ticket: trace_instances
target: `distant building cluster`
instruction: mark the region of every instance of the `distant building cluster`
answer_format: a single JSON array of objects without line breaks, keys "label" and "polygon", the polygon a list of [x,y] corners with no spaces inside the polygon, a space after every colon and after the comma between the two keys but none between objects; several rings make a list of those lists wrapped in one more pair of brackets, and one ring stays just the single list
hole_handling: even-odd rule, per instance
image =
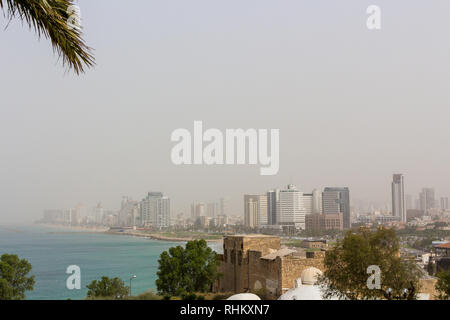
[{"label": "distant building cluster", "polygon": [[448,197],[443,196],[437,199],[434,188],[427,187],[422,189],[416,198],[409,194],[405,194],[405,179],[403,174],[394,174],[391,186],[392,198],[392,210],[382,211],[373,210],[365,214],[359,214],[356,221],[357,223],[368,224],[374,223],[404,227],[405,225],[414,226],[426,226],[432,221],[446,221],[449,211]]},{"label": "distant building cluster", "polygon": [[137,226],[162,229],[170,226],[170,199],[161,192],[148,192],[147,196],[140,201],[136,201],[129,197],[125,196],[122,198],[121,205],[119,210],[104,210],[101,202],[95,207],[89,209],[82,205],[77,205],[75,209],[49,210],[45,210],[41,222],[48,223],[75,226],[88,226],[92,225],[103,226]]},{"label": "distant building cluster", "polygon": [[78,204],[75,208],[44,210],[43,217],[40,222],[47,223],[73,226],[90,225],[108,225],[110,226],[117,225],[117,212],[110,210],[104,210],[103,205],[99,203],[94,207],[89,209],[82,204]]},{"label": "distant building cluster", "polygon": [[199,228],[220,228],[224,227],[229,224],[230,220],[226,213],[227,209],[226,199],[221,197],[218,201],[206,203],[204,202],[193,202],[191,205],[191,213],[189,218],[184,220],[184,225],[192,225]]},{"label": "distant building cluster", "polygon": [[436,197],[434,188],[423,188],[416,199],[412,196],[405,193],[405,176],[398,172],[392,177],[391,187],[392,203],[377,211],[373,206],[363,208],[362,201],[354,200],[354,207],[350,206],[350,192],[348,187],[325,187],[322,191],[315,189],[311,192],[305,192],[290,183],[285,189],[273,189],[261,194],[243,194],[243,212],[230,216],[227,200],[223,197],[215,201],[195,201],[190,204],[190,213],[171,215],[170,198],[161,192],[149,192],[140,202],[124,195],[118,210],[105,210],[101,203],[91,208],[79,204],[75,208],[44,211],[43,222],[76,226],[92,225],[164,229],[171,227],[178,229],[213,229],[225,231],[232,227],[234,231],[257,231],[272,234],[284,234],[291,235],[303,230],[313,233],[322,233],[335,230],[339,231],[351,228],[353,224],[379,224],[403,227],[407,225],[424,226],[433,221],[444,219],[450,214],[448,197]]},{"label": "distant building cluster", "polygon": [[313,231],[334,230],[341,230],[350,228],[350,197],[349,188],[345,187],[325,187],[322,193],[316,189],[309,193],[298,190],[296,186],[289,184],[286,189],[277,189],[269,191],[265,194],[260,195],[256,194],[248,194],[244,195],[244,223],[247,228],[277,228],[285,230],[309,230]]},{"label": "distant building cluster", "polygon": [[170,198],[161,192],[148,192],[146,196],[140,201],[134,200],[130,197],[126,196],[122,197],[122,201],[118,210],[104,210],[101,203],[92,208],[88,208],[80,204],[73,209],[44,210],[43,218],[39,221],[43,223],[57,224],[71,226],[94,226],[117,227],[138,227],[146,229],[165,229],[174,226],[174,227],[189,228],[195,227],[200,228],[220,228],[225,227],[230,224],[239,224],[242,222],[240,218],[235,216],[230,216],[226,214],[227,209],[226,198],[221,198],[216,202],[207,203],[201,202],[194,202],[191,206],[191,216],[187,218],[181,213],[172,218],[171,211]]}]

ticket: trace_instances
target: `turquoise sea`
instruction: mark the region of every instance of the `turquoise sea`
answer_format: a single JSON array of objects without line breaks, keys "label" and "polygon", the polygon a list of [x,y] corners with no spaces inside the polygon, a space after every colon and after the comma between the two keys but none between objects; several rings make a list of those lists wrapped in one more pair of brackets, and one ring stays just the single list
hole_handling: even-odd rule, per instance
[{"label": "turquoise sea", "polygon": [[[132,294],[134,295],[151,289],[156,290],[155,282],[159,256],[161,252],[173,246],[185,244],[178,242],[169,242],[129,236],[112,235],[77,232],[40,226],[22,226],[18,227],[0,227],[0,255],[4,253],[12,253],[28,260],[33,266],[32,272],[36,281],[34,290],[26,294],[27,299],[41,300],[66,299],[83,299],[87,293],[86,285],[104,275],[111,277],[119,277],[129,286],[129,279],[133,274],[137,276],[132,282]],[[70,290],[66,288],[66,280],[70,275],[65,273],[69,265],[78,265],[81,270],[81,290]],[[217,251],[221,251],[221,244],[211,242],[210,246]]]}]

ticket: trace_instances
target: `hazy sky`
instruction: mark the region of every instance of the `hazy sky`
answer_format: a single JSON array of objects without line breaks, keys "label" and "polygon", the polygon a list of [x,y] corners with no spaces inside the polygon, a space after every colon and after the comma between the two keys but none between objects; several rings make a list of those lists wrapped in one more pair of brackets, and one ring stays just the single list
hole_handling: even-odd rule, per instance
[{"label": "hazy sky", "polygon": [[[7,20],[0,16],[0,223],[19,222],[39,218],[44,208],[69,208],[80,202],[92,207],[100,200],[106,208],[117,209],[124,194],[139,200],[149,191],[162,191],[172,198],[172,213],[187,212],[190,201],[211,201],[224,196],[229,199],[230,213],[242,213],[244,193],[258,193],[293,182],[304,192],[327,186],[349,186],[352,198],[390,202],[390,183],[394,172],[404,173],[406,192],[416,195],[421,187],[434,186],[438,195],[450,195],[450,154],[448,141],[450,134],[450,47],[448,39],[450,4],[448,0],[423,1],[351,0],[342,1],[256,0],[163,0],[153,1],[79,0],[86,40],[95,50],[97,66],[78,78],[65,70],[46,39],[40,39],[17,20],[13,20],[6,30]],[[170,159],[170,133],[177,128],[193,129],[193,120],[202,120],[206,128],[280,128],[280,171],[276,176],[259,176],[259,166],[174,166]],[[366,28],[366,8],[372,4],[380,5],[382,12],[382,30],[372,32]]]}]

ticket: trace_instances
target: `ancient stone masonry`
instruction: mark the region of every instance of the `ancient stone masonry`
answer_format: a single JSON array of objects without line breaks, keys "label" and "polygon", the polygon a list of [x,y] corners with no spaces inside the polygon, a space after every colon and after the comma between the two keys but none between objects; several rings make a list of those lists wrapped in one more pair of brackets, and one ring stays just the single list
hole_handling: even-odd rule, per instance
[{"label": "ancient stone masonry", "polygon": [[285,248],[281,248],[280,238],[275,236],[259,235],[235,235],[224,237],[224,252],[221,258],[222,262],[220,268],[220,272],[224,275],[216,285],[216,290],[223,292],[232,292],[237,293],[248,292],[265,289],[268,294],[274,298],[279,296],[294,285],[296,280],[307,267],[314,267],[323,270],[323,265],[324,251],[307,252],[307,255],[301,255],[297,251]]}]

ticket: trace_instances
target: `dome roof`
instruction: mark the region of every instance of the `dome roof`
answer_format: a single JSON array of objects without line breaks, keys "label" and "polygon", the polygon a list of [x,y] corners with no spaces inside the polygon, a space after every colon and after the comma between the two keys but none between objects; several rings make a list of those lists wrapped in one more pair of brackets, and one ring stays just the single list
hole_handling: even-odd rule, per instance
[{"label": "dome roof", "polygon": [[302,272],[301,277],[301,281],[302,285],[314,285],[317,281],[319,276],[323,275],[322,271],[314,267],[309,267]]},{"label": "dome roof", "polygon": [[319,286],[311,285],[301,285],[300,287],[291,289],[278,298],[278,300],[323,300],[321,295],[321,291]]},{"label": "dome roof", "polygon": [[241,294],[235,294],[226,299],[228,300],[261,300],[258,296],[252,293],[239,293]]}]

